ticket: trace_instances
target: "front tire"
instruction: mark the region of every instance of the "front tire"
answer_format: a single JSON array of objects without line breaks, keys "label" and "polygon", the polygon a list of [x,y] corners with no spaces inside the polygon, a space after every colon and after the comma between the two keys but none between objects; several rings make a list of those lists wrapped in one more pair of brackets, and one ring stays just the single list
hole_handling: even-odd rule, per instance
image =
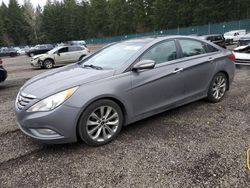
[{"label": "front tire", "polygon": [[226,93],[228,88],[229,88],[228,81],[228,80],[225,74],[223,73],[217,73],[212,80],[210,84],[209,91],[208,90],[208,95],[207,99],[209,102],[216,103],[220,102],[224,97]]},{"label": "front tire", "polygon": [[110,142],[115,139],[121,130],[123,123],[123,114],[121,108],[114,102],[110,100],[100,100],[93,103],[85,110],[80,118],[78,125],[78,133],[81,139],[87,144],[91,146],[97,146],[104,145]]},{"label": "front tire", "polygon": [[48,69],[52,69],[54,65],[54,62],[52,60],[48,59],[44,61],[42,65],[43,68]]}]

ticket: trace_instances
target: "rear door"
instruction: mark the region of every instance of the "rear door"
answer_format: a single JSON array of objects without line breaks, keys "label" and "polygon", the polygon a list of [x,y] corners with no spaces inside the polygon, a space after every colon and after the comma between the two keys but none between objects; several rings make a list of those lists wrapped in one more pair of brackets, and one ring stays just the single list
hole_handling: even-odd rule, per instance
[{"label": "rear door", "polygon": [[178,51],[174,40],[169,40],[157,44],[143,54],[139,60],[155,60],[156,64],[155,68],[150,70],[144,70],[137,72],[131,71],[132,83],[132,87],[130,91],[133,104],[133,111],[135,116],[140,116],[156,112],[180,100],[183,96],[184,92],[183,81],[180,74],[178,74],[178,60]]},{"label": "rear door", "polygon": [[78,46],[70,46],[69,49],[69,53],[68,51],[70,59],[69,63],[73,63],[79,60],[81,56],[83,53],[83,48]]},{"label": "rear door", "polygon": [[199,98],[202,96],[206,95],[207,90],[212,79],[215,73],[216,63],[222,56],[218,49],[204,42],[198,40],[192,39],[180,39],[178,40],[182,55],[182,61],[181,66],[183,70],[181,74],[184,79],[185,94],[185,98],[191,98],[195,97]]}]

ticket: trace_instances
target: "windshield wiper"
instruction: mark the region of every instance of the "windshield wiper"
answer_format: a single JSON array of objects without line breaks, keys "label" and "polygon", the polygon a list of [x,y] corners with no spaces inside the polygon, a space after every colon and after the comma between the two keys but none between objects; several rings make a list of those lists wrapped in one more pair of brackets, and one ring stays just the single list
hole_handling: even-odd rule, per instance
[{"label": "windshield wiper", "polygon": [[98,70],[103,70],[103,68],[98,66],[86,64],[82,66],[85,68],[88,67]]}]

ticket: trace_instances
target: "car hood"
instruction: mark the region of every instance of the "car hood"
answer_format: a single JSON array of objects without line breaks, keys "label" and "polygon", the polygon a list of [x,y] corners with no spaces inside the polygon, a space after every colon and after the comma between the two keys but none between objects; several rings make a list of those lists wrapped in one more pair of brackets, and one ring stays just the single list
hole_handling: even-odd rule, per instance
[{"label": "car hood", "polygon": [[39,58],[45,54],[39,54],[41,55],[36,55],[32,57],[32,59],[36,59]]},{"label": "car hood", "polygon": [[250,47],[247,45],[243,46],[240,46],[235,48],[234,51],[241,50],[243,50]]},{"label": "car hood", "polygon": [[97,70],[89,68],[84,68],[80,65],[78,64],[74,64],[68,66],[59,68],[39,75],[31,79],[25,83],[21,90],[22,93],[35,96],[39,99],[41,99],[48,96],[64,90],[70,88],[81,85],[91,82],[99,80],[105,78],[113,76],[114,72],[114,70]]}]

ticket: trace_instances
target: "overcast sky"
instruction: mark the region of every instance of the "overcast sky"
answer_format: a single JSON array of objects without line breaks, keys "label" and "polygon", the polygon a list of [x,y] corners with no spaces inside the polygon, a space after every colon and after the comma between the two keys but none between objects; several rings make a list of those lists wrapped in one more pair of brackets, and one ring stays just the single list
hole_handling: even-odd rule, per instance
[{"label": "overcast sky", "polygon": [[[42,8],[46,3],[47,0],[31,0],[31,1],[35,7],[39,4]],[[4,2],[7,4],[9,3],[9,0],[0,0],[0,5],[3,1]],[[17,0],[20,5],[24,4],[23,3],[23,0]]]}]

